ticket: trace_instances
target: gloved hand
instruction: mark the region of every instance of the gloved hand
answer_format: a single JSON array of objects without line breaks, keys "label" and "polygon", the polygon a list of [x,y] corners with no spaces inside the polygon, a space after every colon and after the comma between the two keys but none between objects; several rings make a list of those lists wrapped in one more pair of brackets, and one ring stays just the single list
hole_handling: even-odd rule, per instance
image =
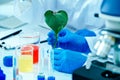
[{"label": "gloved hand", "polygon": [[87,55],[83,54],[85,53],[77,52],[69,50],[57,49],[58,48],[54,49],[54,69],[58,71],[67,73],[71,73],[76,69],[83,66],[87,58]]},{"label": "gloved hand", "polygon": [[[54,43],[55,43],[55,34],[54,31],[51,31],[48,33],[48,44],[50,44],[51,45],[54,46]],[[58,35],[58,39],[59,37],[67,36],[70,35],[72,32],[69,31],[69,30],[66,29],[61,30]],[[57,47],[60,47],[60,44],[59,45],[57,44]],[[58,41],[58,40],[57,40]],[[59,43],[59,42],[58,43]]]},{"label": "gloved hand", "polygon": [[[68,49],[81,52],[88,53],[90,52],[90,50],[87,42],[85,38],[84,37],[71,32],[69,30],[65,29],[64,29],[60,31],[58,35],[58,41],[57,39],[58,43],[57,41],[57,46],[63,48],[64,49]],[[48,33],[48,44],[52,45],[53,46],[54,46],[55,40],[55,36],[53,35],[55,35],[53,31],[52,31]]]}]

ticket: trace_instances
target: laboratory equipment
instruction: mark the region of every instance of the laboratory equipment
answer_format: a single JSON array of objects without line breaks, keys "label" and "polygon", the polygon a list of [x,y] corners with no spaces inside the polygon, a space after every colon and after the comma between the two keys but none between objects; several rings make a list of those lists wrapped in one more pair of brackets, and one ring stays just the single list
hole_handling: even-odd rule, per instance
[{"label": "laboratory equipment", "polygon": [[4,74],[2,69],[1,68],[0,66],[0,80],[5,80],[6,79],[6,75]]},{"label": "laboratory equipment", "polygon": [[44,66],[43,70],[44,68],[44,73],[48,75],[53,75],[54,69],[53,71],[54,65],[54,54],[52,49],[44,49],[44,59],[43,64],[44,62]]},{"label": "laboratory equipment", "polygon": [[45,80],[45,75],[44,74],[40,74],[37,76],[37,80]]},{"label": "laboratory equipment", "polygon": [[33,48],[33,64],[37,64],[39,61],[39,45],[34,44],[30,44],[26,46],[32,46]]},{"label": "laboratory equipment", "polygon": [[[26,31],[28,32],[24,32],[19,35],[20,40],[19,41],[20,44],[23,45],[31,44],[35,44],[39,46],[40,42],[40,32],[36,31],[38,32],[34,31]],[[28,30],[28,29],[27,28],[27,30]]]},{"label": "laboratory equipment", "polygon": [[40,69],[39,68],[39,73],[37,77],[38,80],[47,80],[48,77],[54,77],[55,79],[54,74],[54,69],[53,71],[54,64],[53,66],[54,62],[54,58],[53,60],[54,56],[54,54],[52,49],[50,48],[52,47],[47,46],[47,48],[45,47],[44,49],[40,49],[42,50],[41,53],[39,65]]},{"label": "laboratory equipment", "polygon": [[4,66],[8,67],[12,67],[13,65],[13,56],[6,56],[3,58],[3,62]]},{"label": "laboratory equipment", "polygon": [[100,36],[97,42],[94,47],[94,50],[88,55],[88,59],[85,66],[74,71],[73,76],[73,80],[90,80],[88,79],[97,80],[119,80],[120,78],[120,4],[120,0],[103,0],[103,1],[101,5],[101,10],[100,17],[104,19],[105,21],[105,28],[103,28],[100,32]]},{"label": "laboratory equipment", "polygon": [[48,76],[47,80],[55,80],[55,77],[53,76]]},{"label": "laboratory equipment", "polygon": [[33,47],[29,46],[22,46],[22,48],[20,50],[18,57],[18,64],[19,72],[32,72],[33,70]]}]

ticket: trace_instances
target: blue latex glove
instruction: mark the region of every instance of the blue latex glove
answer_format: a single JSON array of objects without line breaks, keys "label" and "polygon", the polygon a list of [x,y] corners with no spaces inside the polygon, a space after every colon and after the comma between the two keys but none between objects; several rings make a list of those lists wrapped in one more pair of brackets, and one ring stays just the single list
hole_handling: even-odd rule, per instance
[{"label": "blue latex glove", "polygon": [[[84,37],[77,34],[73,33],[66,29],[64,29],[60,31],[58,35],[58,41],[57,46],[63,48],[64,49],[68,49],[81,52],[88,53],[90,52],[90,50],[87,42],[85,38]],[[48,33],[48,44],[49,44],[53,46],[54,46],[55,40],[54,32],[52,31]]]},{"label": "blue latex glove", "polygon": [[96,35],[94,32],[87,29],[82,29],[75,32],[75,33],[81,36],[89,37],[93,36],[97,36]]},{"label": "blue latex glove", "polygon": [[57,49],[58,48],[54,49],[54,69],[58,71],[67,73],[71,73],[76,69],[80,67],[82,67],[85,62],[87,58],[87,56],[83,53],[69,50]]}]

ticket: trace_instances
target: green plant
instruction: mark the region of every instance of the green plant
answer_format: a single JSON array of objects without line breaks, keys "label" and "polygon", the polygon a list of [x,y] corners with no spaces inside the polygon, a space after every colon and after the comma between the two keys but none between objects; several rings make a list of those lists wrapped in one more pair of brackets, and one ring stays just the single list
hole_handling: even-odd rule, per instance
[{"label": "green plant", "polygon": [[46,11],[44,15],[45,17],[45,21],[48,26],[55,32],[56,41],[54,47],[55,48],[57,43],[57,39],[59,31],[63,29],[67,23],[68,19],[68,17],[67,13],[63,10],[57,11],[59,12],[54,12],[50,10],[49,10],[47,11]]}]

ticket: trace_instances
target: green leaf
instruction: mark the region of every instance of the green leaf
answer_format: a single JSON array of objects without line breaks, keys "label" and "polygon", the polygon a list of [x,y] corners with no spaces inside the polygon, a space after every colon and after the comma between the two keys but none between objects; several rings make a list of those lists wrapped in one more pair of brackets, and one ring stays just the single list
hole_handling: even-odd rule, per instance
[{"label": "green leaf", "polygon": [[62,10],[58,11],[59,12],[54,12],[50,10],[49,10],[47,11],[46,11],[44,15],[45,17],[45,21],[48,26],[57,34],[58,34],[58,32],[64,28],[67,23],[68,19],[68,16],[66,12]]}]

